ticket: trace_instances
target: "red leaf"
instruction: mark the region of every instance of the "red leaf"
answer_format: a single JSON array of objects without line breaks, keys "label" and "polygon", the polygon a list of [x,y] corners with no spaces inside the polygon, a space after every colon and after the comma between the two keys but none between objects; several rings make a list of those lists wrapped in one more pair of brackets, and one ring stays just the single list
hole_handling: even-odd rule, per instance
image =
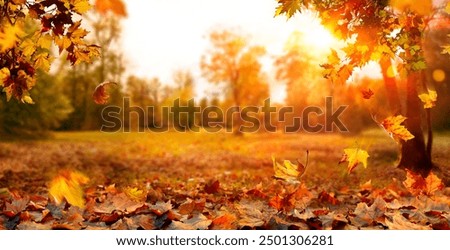
[{"label": "red leaf", "polygon": [[370,99],[374,94],[374,93],[369,87],[366,91],[366,89],[361,90],[361,93],[364,99]]},{"label": "red leaf", "polygon": [[114,84],[114,85],[118,85],[118,84],[114,82],[107,81],[98,85],[95,89],[93,95],[93,99],[96,104],[102,105],[107,104],[108,101],[110,97],[108,93],[107,92],[106,88],[111,85]]},{"label": "red leaf", "polygon": [[211,182],[207,184],[206,184],[204,189],[206,193],[211,194],[217,193],[219,190],[220,186],[220,182],[218,180],[214,180],[216,181]]}]

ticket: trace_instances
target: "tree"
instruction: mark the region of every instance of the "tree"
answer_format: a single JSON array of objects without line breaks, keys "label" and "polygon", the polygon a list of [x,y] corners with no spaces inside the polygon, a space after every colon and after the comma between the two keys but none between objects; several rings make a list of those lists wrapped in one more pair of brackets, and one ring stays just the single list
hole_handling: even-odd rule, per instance
[{"label": "tree", "polygon": [[[224,84],[228,91],[227,99],[231,101],[232,105],[239,108],[243,105],[255,105],[261,103],[261,101],[268,97],[268,86],[265,74],[262,71],[262,66],[259,60],[265,53],[265,47],[250,45],[246,38],[232,31],[226,30],[221,31],[215,31],[209,34],[209,38],[212,48],[203,55],[201,59],[201,69],[204,77],[211,82],[217,84]],[[234,127],[239,128],[242,122],[239,116],[235,118]],[[236,128],[234,132],[239,135],[240,133]]]},{"label": "tree", "polygon": [[[422,44],[424,34],[428,27],[429,21],[435,18],[431,0],[420,1],[404,0],[391,1],[381,0],[374,1],[368,0],[305,1],[301,0],[290,1],[279,0],[276,15],[284,14],[289,18],[304,7],[316,10],[319,14],[323,24],[334,33],[336,37],[347,41],[348,45],[343,50],[345,57],[341,58],[336,51],[332,51],[327,64],[323,65],[325,69],[325,76],[335,82],[344,83],[352,73],[354,68],[363,66],[370,61],[379,61],[382,71],[388,100],[393,115],[403,114],[407,117],[406,128],[414,137],[408,141],[396,138],[399,142],[401,152],[399,166],[420,174],[424,176],[428,175],[432,168],[431,153],[432,138],[431,129],[428,135],[428,145],[425,144],[421,115],[421,104],[418,92],[429,93],[425,76],[426,63],[424,59]],[[392,73],[394,65],[393,60],[399,61],[399,72],[407,79],[403,90],[406,95],[406,101],[402,104],[396,79]]]}]

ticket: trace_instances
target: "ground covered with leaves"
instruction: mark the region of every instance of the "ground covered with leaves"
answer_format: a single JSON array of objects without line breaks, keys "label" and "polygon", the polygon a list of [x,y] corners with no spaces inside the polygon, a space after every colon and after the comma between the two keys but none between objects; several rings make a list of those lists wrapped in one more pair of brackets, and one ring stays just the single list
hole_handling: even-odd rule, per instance
[{"label": "ground covered with leaves", "polygon": [[[441,172],[424,179],[396,168],[396,145],[388,136],[370,131],[357,137],[333,135],[308,135],[254,134],[237,137],[227,134],[190,133],[136,134],[115,134],[89,132],[85,133],[58,133],[50,140],[0,142],[0,229],[450,229],[450,189],[445,187]],[[309,153],[309,162],[298,183],[273,178],[274,174],[272,155],[279,163],[286,159],[305,163],[307,149]],[[339,165],[344,149],[355,145],[364,146],[370,154],[366,169],[361,164],[349,175],[345,163]],[[438,135],[435,140],[434,160],[445,173],[449,165],[450,135]]]}]

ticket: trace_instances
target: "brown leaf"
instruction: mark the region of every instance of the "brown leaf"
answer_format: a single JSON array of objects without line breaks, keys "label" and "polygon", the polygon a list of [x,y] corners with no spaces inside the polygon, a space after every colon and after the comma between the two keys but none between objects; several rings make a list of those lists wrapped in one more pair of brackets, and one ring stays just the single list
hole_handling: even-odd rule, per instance
[{"label": "brown leaf", "polygon": [[427,230],[432,229],[428,226],[427,226],[416,224],[411,222],[403,216],[400,212],[396,212],[393,216],[392,218],[392,222],[386,218],[385,222],[389,229],[394,230]]},{"label": "brown leaf", "polygon": [[320,202],[328,203],[332,205],[339,205],[340,203],[340,201],[334,197],[334,194],[332,195],[326,192],[327,191],[323,191],[319,194],[318,198]]},{"label": "brown leaf", "polygon": [[12,203],[6,202],[5,204],[5,208],[3,212],[3,214],[4,214],[9,217],[13,217],[25,210],[29,201],[29,199],[27,198],[24,198],[20,199],[16,199],[11,202]]},{"label": "brown leaf", "polygon": [[98,85],[95,89],[93,95],[93,99],[96,104],[102,105],[107,104],[110,97],[108,93],[107,92],[107,88],[112,85],[118,85],[118,84],[114,82],[107,81]]},{"label": "brown leaf", "polygon": [[220,186],[220,182],[217,180],[213,181],[211,181],[211,182],[205,185],[204,191],[209,194],[213,194],[218,193]]},{"label": "brown leaf", "polygon": [[381,197],[377,197],[374,201],[372,205],[370,207],[365,203],[364,202],[358,203],[354,213],[356,216],[352,221],[353,225],[361,227],[362,226],[371,226],[377,223],[385,222],[384,221],[384,214],[386,210],[386,203]]},{"label": "brown leaf", "polygon": [[160,216],[173,208],[173,207],[170,201],[166,202],[159,201],[154,205],[149,205],[149,209],[155,214],[159,216]]}]

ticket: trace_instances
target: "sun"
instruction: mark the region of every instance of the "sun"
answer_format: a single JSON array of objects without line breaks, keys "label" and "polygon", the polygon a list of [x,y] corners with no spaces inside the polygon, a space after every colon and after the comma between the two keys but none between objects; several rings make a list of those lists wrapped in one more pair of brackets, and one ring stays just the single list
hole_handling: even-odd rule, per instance
[{"label": "sun", "polygon": [[320,20],[316,14],[310,12],[302,15],[300,22],[302,23],[300,31],[304,34],[303,39],[303,43],[312,49],[315,54],[320,57],[329,54],[331,48],[338,48],[342,42],[337,39],[333,34],[322,25]]}]

